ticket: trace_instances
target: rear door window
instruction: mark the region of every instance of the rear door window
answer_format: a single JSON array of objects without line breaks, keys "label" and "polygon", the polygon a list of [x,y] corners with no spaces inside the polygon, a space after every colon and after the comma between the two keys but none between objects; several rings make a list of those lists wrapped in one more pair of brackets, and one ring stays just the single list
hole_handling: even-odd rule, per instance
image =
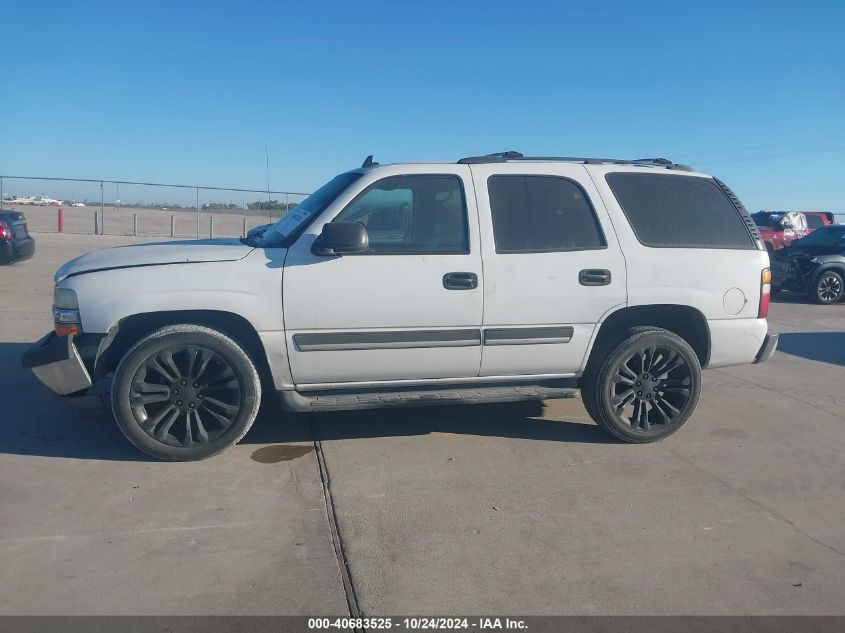
[{"label": "rear door window", "polygon": [[607,174],[606,179],[641,244],[652,247],[755,249],[755,244],[740,213],[724,192],[712,179],[691,176],[621,172]]},{"label": "rear door window", "polygon": [[494,175],[487,180],[493,223],[496,253],[546,252],[595,249],[605,248],[606,243],[594,211],[583,189],[572,180],[555,176]]}]

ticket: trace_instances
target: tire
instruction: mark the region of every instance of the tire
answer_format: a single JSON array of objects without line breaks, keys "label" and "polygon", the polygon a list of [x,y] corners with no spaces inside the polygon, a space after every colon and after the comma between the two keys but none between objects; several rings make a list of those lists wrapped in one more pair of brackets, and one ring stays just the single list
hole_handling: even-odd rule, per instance
[{"label": "tire", "polygon": [[258,373],[251,359],[240,345],[223,333],[207,327],[189,324],[162,327],[135,343],[122,358],[115,372],[112,390],[112,407],[118,427],[132,444],[152,457],[169,461],[193,461],[205,459],[222,452],[239,441],[248,431],[255,419],[261,399],[261,385]]},{"label": "tire", "polygon": [[841,274],[832,270],[826,270],[819,274],[809,291],[810,298],[817,303],[824,305],[831,305],[837,303],[842,297],[845,292],[845,285]]},{"label": "tire", "polygon": [[639,327],[628,329],[600,344],[593,353],[582,381],[582,398],[587,412],[599,426],[621,440],[632,443],[645,443],[658,441],[678,431],[691,417],[697,405],[701,390],[701,369],[697,355],[686,341],[672,332],[655,327]]}]

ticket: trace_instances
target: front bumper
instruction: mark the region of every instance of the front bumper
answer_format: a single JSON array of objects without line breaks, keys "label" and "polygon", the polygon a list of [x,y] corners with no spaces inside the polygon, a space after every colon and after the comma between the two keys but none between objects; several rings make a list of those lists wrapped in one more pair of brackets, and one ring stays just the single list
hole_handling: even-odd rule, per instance
[{"label": "front bumper", "polygon": [[764,341],[753,363],[757,364],[768,361],[776,350],[779,337],[779,334],[768,332],[765,337]]},{"label": "front bumper", "polygon": [[92,386],[92,380],[73,341],[72,335],[58,337],[54,332],[50,332],[27,351],[23,355],[21,360],[23,368],[29,368],[43,384],[59,395],[64,396],[85,390]]}]

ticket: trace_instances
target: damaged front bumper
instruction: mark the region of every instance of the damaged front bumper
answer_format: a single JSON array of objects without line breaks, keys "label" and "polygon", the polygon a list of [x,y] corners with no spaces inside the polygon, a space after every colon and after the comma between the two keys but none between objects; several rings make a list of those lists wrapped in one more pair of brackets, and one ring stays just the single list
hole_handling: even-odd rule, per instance
[{"label": "damaged front bumper", "polygon": [[82,408],[97,408],[103,405],[102,393],[91,393],[92,379],[75,344],[72,335],[58,336],[51,331],[23,354],[21,361],[24,368],[31,369],[37,378],[47,387],[73,404]]},{"label": "damaged front bumper", "polygon": [[58,336],[53,331],[41,339],[22,356],[22,364],[24,368],[29,368],[43,384],[59,395],[65,396],[89,388],[92,384],[91,378],[74,343],[72,335]]}]

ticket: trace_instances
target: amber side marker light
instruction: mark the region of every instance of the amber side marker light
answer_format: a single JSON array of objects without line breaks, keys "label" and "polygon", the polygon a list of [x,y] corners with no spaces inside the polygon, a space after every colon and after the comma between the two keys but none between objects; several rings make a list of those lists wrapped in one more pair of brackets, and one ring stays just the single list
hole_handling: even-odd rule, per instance
[{"label": "amber side marker light", "polygon": [[60,336],[72,335],[77,336],[81,334],[82,332],[80,325],[76,324],[56,324],[54,329],[57,335]]},{"label": "amber side marker light", "polygon": [[764,268],[761,273],[761,291],[758,312],[758,318],[766,318],[769,310],[771,290],[771,277],[772,277],[770,268]]}]

